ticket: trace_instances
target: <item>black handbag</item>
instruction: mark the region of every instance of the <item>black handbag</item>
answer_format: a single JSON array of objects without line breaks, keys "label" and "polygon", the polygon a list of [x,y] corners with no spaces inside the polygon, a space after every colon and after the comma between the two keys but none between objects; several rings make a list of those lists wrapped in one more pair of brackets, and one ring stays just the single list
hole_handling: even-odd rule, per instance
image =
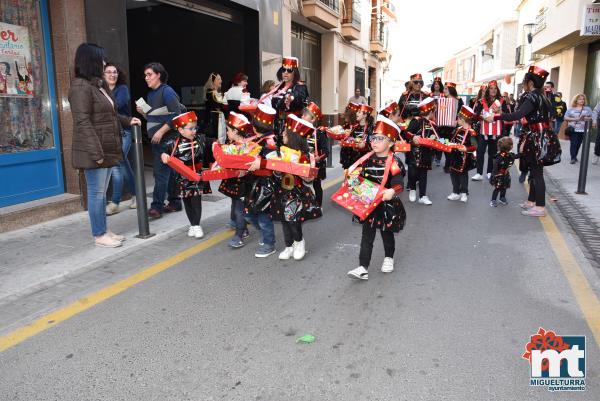
[{"label": "black handbag", "polygon": [[569,138],[575,133],[575,128],[569,125],[565,130],[565,136]]}]

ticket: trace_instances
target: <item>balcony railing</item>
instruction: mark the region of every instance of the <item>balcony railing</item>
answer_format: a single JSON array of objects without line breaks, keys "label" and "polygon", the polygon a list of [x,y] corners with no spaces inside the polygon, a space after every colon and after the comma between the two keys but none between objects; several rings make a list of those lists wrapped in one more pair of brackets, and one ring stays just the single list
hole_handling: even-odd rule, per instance
[{"label": "balcony railing", "polygon": [[360,0],[344,0],[344,7],[345,9],[343,21],[344,24],[349,23],[356,27],[360,29],[361,23]]},{"label": "balcony railing", "polygon": [[331,9],[336,12],[339,12],[339,1],[337,0],[318,0],[318,1]]}]

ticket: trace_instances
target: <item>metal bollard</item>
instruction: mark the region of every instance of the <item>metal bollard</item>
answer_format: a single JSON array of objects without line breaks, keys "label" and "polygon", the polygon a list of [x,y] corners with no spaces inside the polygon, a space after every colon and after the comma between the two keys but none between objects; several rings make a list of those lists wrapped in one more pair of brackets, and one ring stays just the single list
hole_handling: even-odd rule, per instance
[{"label": "metal bollard", "polygon": [[576,193],[582,195],[587,195],[587,192],[585,190],[586,186],[587,174],[589,160],[589,156],[591,137],[591,121],[586,121],[583,142],[582,150],[582,154],[579,173],[578,186]]},{"label": "metal bollard", "polygon": [[132,125],[134,167],[136,195],[137,208],[138,226],[139,234],[135,237],[143,239],[149,238],[155,235],[155,234],[150,233],[149,226],[146,189],[145,185],[142,137],[141,127],[138,125]]},{"label": "metal bollard", "polygon": [[[326,160],[326,167],[331,169],[333,160],[332,151],[332,144],[333,140],[332,139],[328,137],[327,140],[328,151],[328,155],[329,155]],[[327,124],[328,128],[332,126],[332,119],[331,115],[326,119],[328,120]]]}]

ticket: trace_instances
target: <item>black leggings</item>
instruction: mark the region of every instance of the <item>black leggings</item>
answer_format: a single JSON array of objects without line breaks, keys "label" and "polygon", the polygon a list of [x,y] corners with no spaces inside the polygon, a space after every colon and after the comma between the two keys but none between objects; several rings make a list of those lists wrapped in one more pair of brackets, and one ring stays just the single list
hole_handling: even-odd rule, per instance
[{"label": "black leggings", "polygon": [[290,247],[293,245],[294,241],[298,242],[302,241],[303,237],[302,228],[302,222],[295,222],[281,221],[282,225],[284,240],[286,247]]},{"label": "black leggings", "polygon": [[427,176],[428,170],[426,169],[420,168],[413,165],[409,165],[408,172],[408,177],[407,188],[410,190],[416,190],[416,186],[417,180],[419,183],[419,196],[421,197],[426,195],[427,183]]},{"label": "black leggings", "polygon": [[468,195],[468,172],[466,168],[463,172],[458,172],[451,170],[450,175],[453,189],[453,193],[458,194],[464,193]]},{"label": "black leggings", "polygon": [[495,188],[493,191],[492,195],[492,199],[493,201],[497,200],[498,196],[499,194],[501,199],[506,197],[506,188],[501,189]]},{"label": "black leggings", "polygon": [[530,188],[529,192],[528,201],[535,202],[536,206],[541,207],[545,207],[545,182],[543,174],[543,166],[536,164],[529,168],[530,173],[529,178],[529,182]]},{"label": "black leggings", "polygon": [[322,206],[323,194],[322,183],[321,179],[317,178],[313,180],[313,187],[317,204],[319,207]]},{"label": "black leggings", "polygon": [[186,214],[191,225],[196,226],[200,225],[201,216],[202,212],[202,204],[200,195],[195,195],[197,196],[185,197],[183,198],[183,202],[185,209]]},{"label": "black leggings", "polygon": [[477,160],[477,173],[481,175],[483,174],[483,168],[486,150],[487,149],[488,158],[487,167],[487,173],[491,173],[493,168],[493,160],[497,152],[497,139],[487,139],[482,135],[478,135]]},{"label": "black leggings", "polygon": [[[359,258],[359,264],[368,270],[372,254],[373,246],[376,234],[377,228],[365,223],[362,227],[362,234]],[[393,232],[380,230],[381,235],[384,247],[385,257],[393,258],[395,250],[395,240]]]}]

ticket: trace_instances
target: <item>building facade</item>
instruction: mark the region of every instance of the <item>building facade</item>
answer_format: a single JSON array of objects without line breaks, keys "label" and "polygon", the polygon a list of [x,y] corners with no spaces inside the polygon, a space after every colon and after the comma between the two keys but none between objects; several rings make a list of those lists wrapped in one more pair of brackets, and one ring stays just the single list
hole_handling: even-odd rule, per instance
[{"label": "building facade", "polygon": [[81,42],[92,42],[104,47],[110,62],[115,62],[128,72],[132,98],[145,97],[148,90],[143,79],[143,66],[150,61],[160,61],[170,74],[169,84],[174,87],[189,110],[203,111],[203,86],[212,72],[221,73],[225,90],[234,74],[241,71],[249,75],[249,89],[253,97],[260,97],[261,82],[274,77],[284,55],[298,56],[301,64],[301,78],[306,81],[311,96],[333,120],[358,87],[375,108],[380,105],[381,81],[385,65],[390,56],[387,50],[387,27],[393,8],[388,0],[192,0],[0,0],[0,158],[0,232],[83,210],[82,193],[85,187],[82,174],[71,167],[72,121],[68,99],[75,51]]},{"label": "building facade", "polygon": [[600,35],[581,36],[580,30],[584,13],[586,6],[592,2],[588,0],[566,0],[556,1],[534,0],[523,0],[519,6],[518,37],[519,41],[516,53],[516,67],[515,84],[516,90],[520,92],[520,85],[523,77],[530,65],[536,64],[550,72],[549,80],[555,83],[556,89],[562,93],[568,105],[572,97],[579,93],[585,93],[593,104],[600,100],[599,85],[600,67],[598,63],[600,51]]}]

